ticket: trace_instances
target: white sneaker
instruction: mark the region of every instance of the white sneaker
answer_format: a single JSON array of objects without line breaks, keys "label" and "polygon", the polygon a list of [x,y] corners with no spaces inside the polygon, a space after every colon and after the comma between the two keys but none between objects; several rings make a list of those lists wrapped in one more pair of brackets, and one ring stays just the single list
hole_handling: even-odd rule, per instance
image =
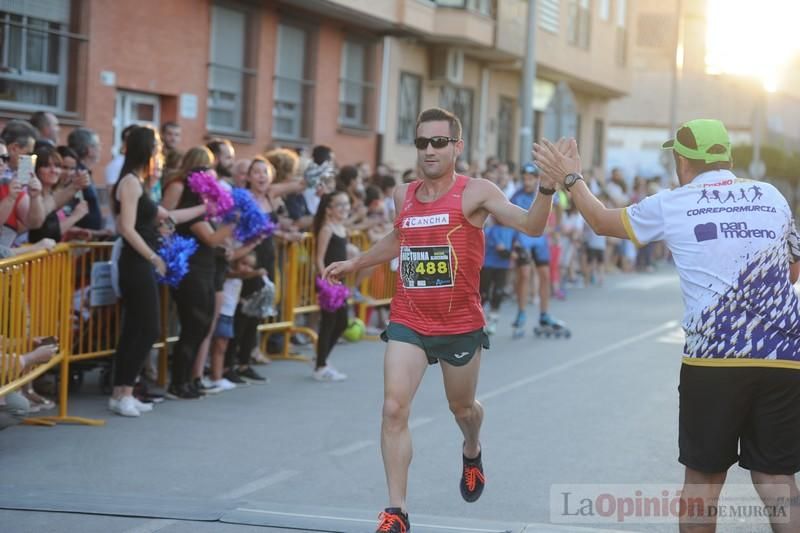
[{"label": "white sneaker", "polygon": [[340,372],[331,366],[328,365],[313,372],[313,378],[318,381],[324,382],[325,381],[342,381],[347,379],[347,375]]},{"label": "white sneaker", "polygon": [[132,396],[135,408],[141,413],[149,412],[153,411],[153,403],[147,403],[141,402],[137,397],[133,397]]},{"label": "white sneaker", "polygon": [[223,391],[227,391],[235,389],[238,386],[224,377],[219,380],[214,381],[210,381],[210,385]]},{"label": "white sneaker", "polygon": [[119,399],[109,398],[109,409],[113,412],[119,415],[129,417],[140,417],[140,412],[136,407],[133,396],[125,396]]}]

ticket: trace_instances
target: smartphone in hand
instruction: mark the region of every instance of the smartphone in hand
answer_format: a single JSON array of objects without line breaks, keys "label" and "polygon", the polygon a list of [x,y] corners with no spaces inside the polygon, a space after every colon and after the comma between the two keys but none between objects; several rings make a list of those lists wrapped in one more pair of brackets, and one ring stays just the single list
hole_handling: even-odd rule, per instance
[{"label": "smartphone in hand", "polygon": [[21,185],[28,185],[30,179],[34,174],[37,155],[20,155],[18,160],[17,177],[18,180]]},{"label": "smartphone in hand", "polygon": [[50,336],[42,338],[40,343],[42,346],[51,345],[57,345],[58,343],[57,338],[53,336]]}]

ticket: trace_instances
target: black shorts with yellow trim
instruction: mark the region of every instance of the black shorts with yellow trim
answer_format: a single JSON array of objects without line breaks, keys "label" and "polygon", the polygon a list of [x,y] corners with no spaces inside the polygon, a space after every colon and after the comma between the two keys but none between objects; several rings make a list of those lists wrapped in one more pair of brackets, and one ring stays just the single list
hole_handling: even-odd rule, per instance
[{"label": "black shorts with yellow trim", "polygon": [[490,349],[489,337],[483,328],[465,333],[450,335],[436,335],[430,336],[421,334],[405,325],[394,322],[390,322],[387,328],[381,334],[381,338],[385,343],[391,340],[416,345],[422,349],[431,365],[441,360],[455,366],[463,366],[469,363],[479,348]]},{"label": "black shorts with yellow trim", "polygon": [[687,467],[706,473],[723,473],[737,461],[742,468],[773,475],[793,475],[800,470],[800,364],[788,361],[745,359],[702,359],[685,357],[681,368],[679,391],[679,461]]}]

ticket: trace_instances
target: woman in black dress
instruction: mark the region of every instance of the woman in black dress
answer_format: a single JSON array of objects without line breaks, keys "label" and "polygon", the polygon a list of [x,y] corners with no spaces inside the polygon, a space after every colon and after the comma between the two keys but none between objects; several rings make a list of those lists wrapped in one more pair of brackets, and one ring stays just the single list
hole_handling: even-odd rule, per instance
[{"label": "woman in black dress", "polygon": [[114,361],[114,387],[112,396],[109,400],[109,408],[118,415],[134,417],[152,409],[152,405],[140,402],[133,395],[133,385],[145,359],[159,335],[160,323],[160,306],[156,272],[162,275],[166,273],[166,264],[157,253],[159,236],[158,227],[161,221],[168,218],[175,224],[205,214],[205,205],[169,212],[158,207],[149,195],[149,184],[161,157],[161,143],[157,132],[149,126],[138,126],[130,131],[127,141],[125,158],[119,179],[112,189],[112,200],[118,231],[123,239],[123,245],[118,264],[120,289],[122,298],[122,326]]}]

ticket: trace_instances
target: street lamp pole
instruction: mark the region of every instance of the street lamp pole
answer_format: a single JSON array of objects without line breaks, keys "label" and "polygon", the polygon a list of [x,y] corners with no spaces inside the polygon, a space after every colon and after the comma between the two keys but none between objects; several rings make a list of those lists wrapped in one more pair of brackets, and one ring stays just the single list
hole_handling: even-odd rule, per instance
[{"label": "street lamp pole", "polygon": [[[676,0],[677,4],[676,9],[675,44],[674,55],[672,65],[672,75],[670,93],[670,98],[669,119],[670,123],[667,138],[670,138],[675,135],[677,128],[677,120],[679,96],[679,83],[682,73],[684,58],[683,27],[683,4],[682,0]],[[668,181],[674,180],[676,176],[676,171],[674,157],[664,157],[669,175]]]},{"label": "street lamp pole", "polygon": [[536,16],[536,0],[528,0],[527,29],[526,45],[522,76],[522,86],[520,98],[521,114],[521,124],[519,132],[519,142],[520,166],[530,160],[533,141],[533,88],[536,75],[535,46]]}]

